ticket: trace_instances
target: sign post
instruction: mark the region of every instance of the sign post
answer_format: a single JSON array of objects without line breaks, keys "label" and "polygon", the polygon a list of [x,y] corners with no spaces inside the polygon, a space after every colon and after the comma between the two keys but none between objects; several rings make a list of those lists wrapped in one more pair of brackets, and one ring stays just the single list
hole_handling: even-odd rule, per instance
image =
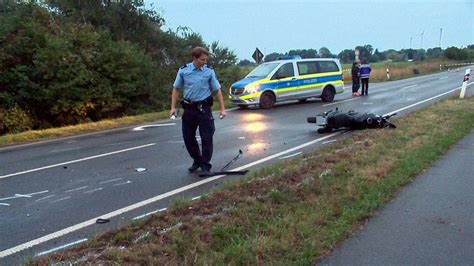
[{"label": "sign post", "polygon": [[256,62],[258,65],[262,60],[264,55],[263,54],[257,47],[252,56],[252,57]]},{"label": "sign post", "polygon": [[470,74],[470,68],[467,68],[465,72],[465,73],[462,86],[460,94],[460,98],[463,99],[465,95],[466,89]]}]

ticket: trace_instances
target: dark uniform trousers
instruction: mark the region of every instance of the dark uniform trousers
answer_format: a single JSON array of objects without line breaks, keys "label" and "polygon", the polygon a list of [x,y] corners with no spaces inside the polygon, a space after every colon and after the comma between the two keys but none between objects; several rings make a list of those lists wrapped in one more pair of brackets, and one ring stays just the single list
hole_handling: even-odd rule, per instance
[{"label": "dark uniform trousers", "polygon": [[[201,165],[201,170],[209,170],[212,166],[210,163],[213,151],[213,135],[215,131],[214,119],[212,115],[211,106],[202,106],[202,111],[195,108],[185,108],[182,118],[182,131],[185,144],[188,152],[193,159],[195,165]],[[201,139],[202,147],[202,154],[201,152],[196,137],[196,131],[198,126]]]}]

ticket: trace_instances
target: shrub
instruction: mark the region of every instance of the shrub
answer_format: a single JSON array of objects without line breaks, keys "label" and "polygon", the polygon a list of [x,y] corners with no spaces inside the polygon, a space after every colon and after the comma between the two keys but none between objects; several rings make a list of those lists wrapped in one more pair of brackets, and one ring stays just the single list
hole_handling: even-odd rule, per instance
[{"label": "shrub", "polygon": [[28,130],[33,127],[33,120],[28,113],[17,106],[13,106],[15,107],[5,110],[0,110],[0,134],[12,133],[16,133]]}]

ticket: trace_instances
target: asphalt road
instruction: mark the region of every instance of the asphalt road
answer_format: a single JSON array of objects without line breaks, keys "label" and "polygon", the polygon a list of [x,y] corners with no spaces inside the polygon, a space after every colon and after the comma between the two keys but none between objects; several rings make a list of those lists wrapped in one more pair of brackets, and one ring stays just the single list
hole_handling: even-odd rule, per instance
[{"label": "asphalt road", "polygon": [[[233,176],[218,176],[201,180],[197,174],[189,174],[186,169],[192,164],[182,141],[180,120],[155,122],[153,127],[145,127],[138,130],[127,128],[31,144],[0,148],[0,264],[14,264],[65,245],[82,241],[94,235],[168,207],[171,201],[178,197],[192,198],[229,179],[240,178]],[[338,106],[341,110],[387,114],[395,111],[402,115],[438,100],[453,95],[455,89],[460,87],[464,71],[460,70],[377,84],[370,84],[368,97],[353,98],[348,85],[344,94],[336,95],[334,103],[324,104],[318,98],[303,104],[292,102],[279,104],[273,109],[230,110],[224,120],[216,119],[216,131],[214,142],[213,170],[218,170],[242,150],[245,154],[232,166],[239,170],[244,169],[253,170],[276,161],[292,158],[342,136],[338,134],[322,135],[316,134],[316,125],[307,123],[305,118]],[[110,218],[110,223],[95,224],[96,218]],[[136,171],[144,167],[146,171]]]}]

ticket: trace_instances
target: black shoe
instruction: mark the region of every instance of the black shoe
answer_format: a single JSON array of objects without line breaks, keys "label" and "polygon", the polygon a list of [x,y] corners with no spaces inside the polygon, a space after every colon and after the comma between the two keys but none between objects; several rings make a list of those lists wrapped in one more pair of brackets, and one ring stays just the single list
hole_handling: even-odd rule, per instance
[{"label": "black shoe", "polygon": [[211,175],[210,171],[206,169],[207,170],[202,170],[202,171],[199,175],[200,177],[204,177],[211,176]]},{"label": "black shoe", "polygon": [[201,166],[197,164],[193,164],[192,166],[188,168],[188,171],[191,173],[198,169],[198,168]]}]

